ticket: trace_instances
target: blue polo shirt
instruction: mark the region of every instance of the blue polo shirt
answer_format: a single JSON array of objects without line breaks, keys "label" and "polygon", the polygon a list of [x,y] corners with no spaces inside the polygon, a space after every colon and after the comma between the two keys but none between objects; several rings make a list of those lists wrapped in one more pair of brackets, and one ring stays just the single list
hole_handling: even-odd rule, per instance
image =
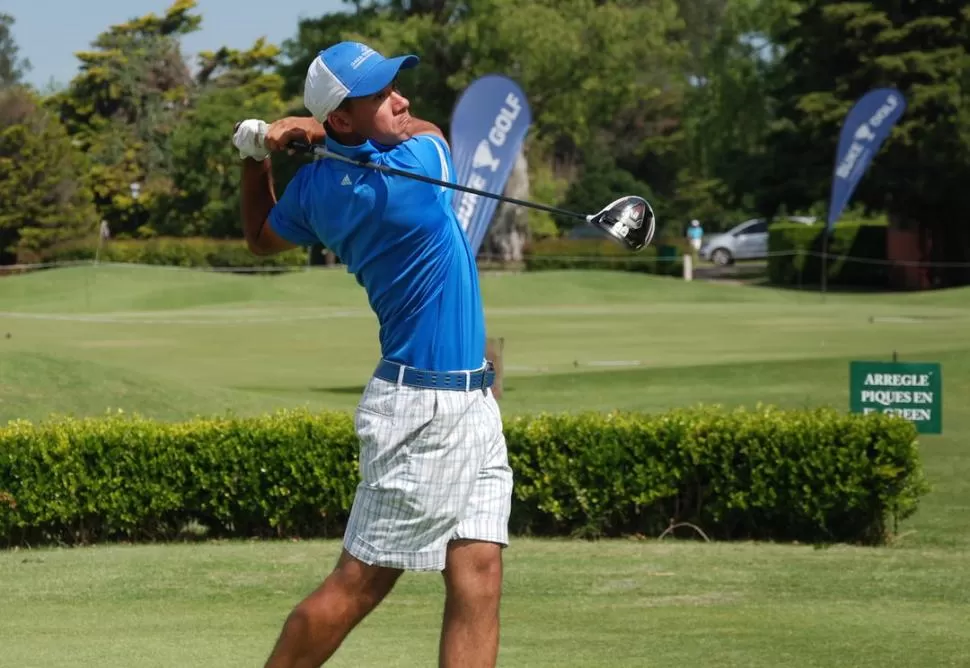
[{"label": "blue polo shirt", "polygon": [[[484,317],[474,255],[467,238],[451,207],[453,190],[331,159],[321,159],[300,167],[269,215],[269,223],[279,236],[295,245],[308,246],[319,241],[334,252],[363,286],[380,325],[380,344],[383,358],[422,369],[445,371],[481,368],[486,347]],[[369,141],[357,146],[347,147],[327,138],[326,145],[331,152],[453,182],[454,170],[448,145],[437,136],[420,135],[390,148]]]}]

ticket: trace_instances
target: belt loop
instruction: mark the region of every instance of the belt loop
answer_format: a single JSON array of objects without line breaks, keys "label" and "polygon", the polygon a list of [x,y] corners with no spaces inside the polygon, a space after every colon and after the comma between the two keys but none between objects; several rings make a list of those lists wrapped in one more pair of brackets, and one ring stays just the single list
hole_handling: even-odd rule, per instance
[{"label": "belt loop", "polygon": [[401,364],[398,369],[397,386],[400,387],[402,386],[406,368],[405,365]]},{"label": "belt loop", "polygon": [[466,377],[465,391],[467,392],[470,391],[470,384],[471,372],[465,369],[464,373]]}]

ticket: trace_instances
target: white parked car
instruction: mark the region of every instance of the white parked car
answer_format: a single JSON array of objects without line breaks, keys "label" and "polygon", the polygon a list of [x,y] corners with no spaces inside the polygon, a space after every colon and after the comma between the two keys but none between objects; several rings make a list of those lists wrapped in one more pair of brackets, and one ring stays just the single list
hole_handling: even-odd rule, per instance
[{"label": "white parked car", "polygon": [[[768,254],[768,220],[761,218],[756,218],[744,222],[725,232],[704,237],[698,254],[700,258],[718,265],[728,265],[739,259],[755,259],[766,258]],[[795,222],[810,225],[816,222],[816,217],[787,216],[776,220],[783,222]]]}]

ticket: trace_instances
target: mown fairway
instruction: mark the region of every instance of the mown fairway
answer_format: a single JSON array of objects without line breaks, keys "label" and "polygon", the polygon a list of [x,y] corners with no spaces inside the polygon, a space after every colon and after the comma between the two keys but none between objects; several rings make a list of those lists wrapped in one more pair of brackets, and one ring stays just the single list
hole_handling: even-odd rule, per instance
[{"label": "mown fairway", "polygon": [[[636,541],[599,542],[517,541],[508,554],[502,666],[970,666],[970,354],[970,291],[893,295],[829,295],[594,272],[483,276],[490,336],[505,337],[506,413],[616,408],[655,411],[691,404],[810,406],[826,404],[848,409],[848,362],[852,359],[934,361],[943,364],[944,435],[920,438],[932,491],[893,547],[874,549]],[[105,266],[58,270],[0,279],[0,419],[42,419],[50,413],[96,415],[119,409],[170,421],[217,413],[255,414],[293,406],[351,409],[378,355],[376,321],[354,279],[339,271],[317,271],[276,277],[227,275],[158,268]],[[286,612],[330,568],[339,546],[331,542],[114,547],[0,553],[0,666],[260,666]],[[434,666],[441,586],[435,576],[410,576],[340,650],[335,666]]]},{"label": "mown fairway", "polygon": [[[360,287],[342,271],[322,271],[274,277],[225,275],[172,269],[106,266],[44,272],[0,280],[0,418],[41,419],[51,412],[94,414],[117,408],[167,420],[228,411],[249,415],[295,405],[351,408],[378,357],[377,325]],[[575,272],[534,275],[493,275],[482,278],[490,336],[504,337],[509,391],[503,406],[506,412],[620,407],[653,410],[699,401],[846,404],[847,359],[890,359],[894,349],[905,360],[952,358],[954,364],[970,346],[970,292],[886,296],[828,296],[823,303],[817,294],[695,283],[635,275]],[[945,375],[949,389],[962,378],[956,369]]]},{"label": "mown fairway", "polygon": [[[744,668],[813,667],[954,667],[967,665],[970,563],[961,552],[941,549],[814,549],[810,547],[687,544],[615,541],[592,543],[519,540],[508,553],[500,666],[556,668],[593,666],[634,668],[695,666]],[[337,556],[337,544],[315,542],[121,547],[0,554],[4,601],[0,614],[0,665],[22,668],[48,668],[52,666],[240,668],[261,666],[290,607],[323,577]],[[405,575],[385,603],[351,635],[331,664],[337,668],[434,667],[443,588],[437,575]]]}]

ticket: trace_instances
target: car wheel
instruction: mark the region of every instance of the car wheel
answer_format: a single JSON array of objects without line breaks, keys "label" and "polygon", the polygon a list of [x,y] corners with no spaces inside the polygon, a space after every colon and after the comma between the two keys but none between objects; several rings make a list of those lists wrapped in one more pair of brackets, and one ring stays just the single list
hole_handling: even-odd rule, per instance
[{"label": "car wheel", "polygon": [[715,265],[724,266],[731,264],[733,261],[731,254],[727,249],[719,248],[713,251],[711,255],[711,260]]}]

